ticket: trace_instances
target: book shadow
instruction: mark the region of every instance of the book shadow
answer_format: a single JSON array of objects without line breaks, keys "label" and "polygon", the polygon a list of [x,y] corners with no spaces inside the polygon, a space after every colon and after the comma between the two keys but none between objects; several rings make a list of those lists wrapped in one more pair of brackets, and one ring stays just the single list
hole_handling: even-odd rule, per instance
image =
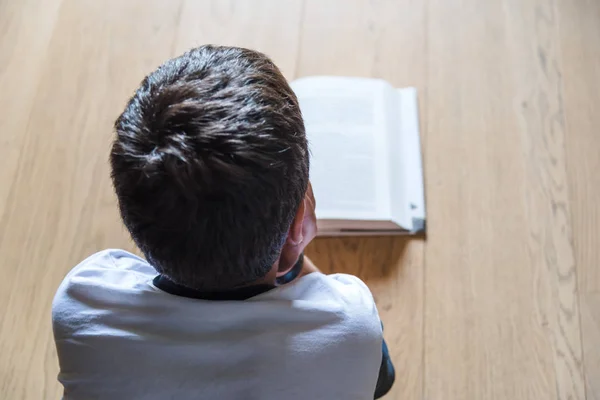
[{"label": "book shadow", "polygon": [[307,247],[306,254],[324,274],[341,273],[355,275],[367,283],[382,280],[387,280],[397,277],[408,263],[412,263],[422,261],[422,243],[425,237],[407,236],[352,237],[317,238]]}]

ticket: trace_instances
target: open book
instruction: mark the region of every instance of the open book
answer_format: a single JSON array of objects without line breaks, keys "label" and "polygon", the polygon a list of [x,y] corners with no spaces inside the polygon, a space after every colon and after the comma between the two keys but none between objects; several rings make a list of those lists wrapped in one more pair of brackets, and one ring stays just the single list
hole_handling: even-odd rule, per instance
[{"label": "open book", "polygon": [[311,165],[310,176],[317,204],[316,211],[320,236],[355,235],[376,235],[425,233],[425,211],[423,178],[419,132],[416,89],[412,88],[396,89],[383,80],[363,78],[329,77],[303,77],[290,83],[299,100],[304,119],[311,152]]}]

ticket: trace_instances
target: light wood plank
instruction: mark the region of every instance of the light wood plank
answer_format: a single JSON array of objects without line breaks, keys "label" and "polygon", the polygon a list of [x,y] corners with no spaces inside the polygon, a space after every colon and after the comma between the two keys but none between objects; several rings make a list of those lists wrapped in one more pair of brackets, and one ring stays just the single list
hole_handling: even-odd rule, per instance
[{"label": "light wood plank", "polygon": [[[416,86],[419,90],[422,117],[426,115],[425,56],[424,3],[408,1],[317,1],[307,0],[305,8],[297,76],[318,75],[340,75],[382,78],[397,86]],[[423,294],[422,290],[424,263],[423,257],[424,241],[399,238],[346,238],[318,240],[308,251],[318,266],[328,273],[339,272],[357,275],[367,283],[374,294],[385,329],[385,336],[392,358],[397,370],[397,381],[387,398],[394,399],[420,399],[422,395],[422,354]]]},{"label": "light wood plank", "polygon": [[584,337],[583,345],[586,377],[586,388],[587,400],[600,400],[600,306],[600,293],[592,294],[581,294],[581,321]]},{"label": "light wood plank", "polygon": [[67,271],[83,258],[93,252],[106,247],[131,247],[118,219],[108,175],[107,158],[113,122],[129,95],[144,75],[170,54],[177,23],[177,2],[112,0],[104,2],[74,0],[64,1],[45,59],[29,121],[18,133],[22,139],[21,154],[14,178],[16,182],[8,198],[2,226],[3,232],[0,248],[3,279],[11,284],[0,307],[3,318],[0,332],[2,357],[0,369],[11,373],[1,375],[2,398],[19,399],[57,398],[60,391],[56,377],[57,365],[50,325],[50,304],[58,284]]},{"label": "light wood plank", "polygon": [[453,398],[505,398],[584,399],[576,273],[572,245],[564,149],[565,136],[559,59],[553,3],[549,1],[468,2],[460,7],[454,1],[431,1],[429,8],[429,89],[429,127],[427,140],[428,172],[435,182],[429,186],[430,232],[427,251],[426,308],[426,397],[437,398],[449,394]]},{"label": "light wood plank", "polygon": [[[558,399],[585,399],[577,278],[572,240],[572,227],[566,166],[565,141],[566,135],[563,96],[562,68],[558,38],[558,27],[554,0],[543,0],[533,1],[529,4],[512,0],[507,2],[508,20],[507,24],[513,59],[513,68],[520,73],[513,74],[516,92],[513,105],[518,117],[521,135],[522,153],[526,161],[527,188],[526,192],[527,228],[529,232],[529,248],[530,262],[540,273],[545,289],[538,285],[538,317],[543,327],[547,322],[553,347],[556,377],[557,395]],[[529,44],[521,39],[526,37],[531,39]]]},{"label": "light wood plank", "polygon": [[185,0],[182,12],[175,52],[179,54],[191,48],[206,44],[214,44],[245,47],[260,51],[270,56],[289,80],[294,77],[297,61],[300,27],[302,15],[302,0],[281,1],[277,0],[244,1],[230,0]]},{"label": "light wood plank", "polygon": [[[566,165],[565,142],[566,136],[560,51],[558,37],[558,26],[554,0],[540,0],[525,5],[521,2],[510,0],[508,4],[508,28],[513,58],[513,66],[520,72],[513,75],[517,92],[514,101],[514,107],[519,119],[523,155],[527,161],[526,166],[527,189],[526,194],[527,226],[529,233],[529,246],[530,262],[539,269],[546,288],[538,299],[538,316],[543,327],[547,322],[554,351],[557,393],[559,399],[585,399],[577,276],[572,238],[572,226]],[[524,45],[523,37],[531,38],[530,44]]]},{"label": "light wood plank", "polygon": [[580,291],[581,316],[587,396],[588,400],[600,400],[600,250],[598,244],[600,240],[600,174],[600,115],[597,110],[597,106],[600,102],[600,94],[597,89],[600,85],[600,3],[592,0],[577,0],[570,2],[557,2],[557,12],[560,28],[560,41],[563,65],[565,114],[568,134],[566,144],[573,230],[573,236]]},{"label": "light wood plank", "polygon": [[[44,70],[43,64],[47,51],[48,42],[54,28],[61,0],[45,2],[45,7],[41,7],[41,0],[30,0],[21,2],[0,2],[0,54],[2,58],[0,65],[0,86],[2,90],[0,97],[0,107],[2,114],[0,121],[0,238],[7,234],[5,220],[9,217],[7,205],[11,191],[18,183],[16,174],[22,153],[22,148],[25,137],[23,133],[27,128],[40,76]],[[0,283],[0,304],[6,304],[13,282],[3,279]],[[18,261],[17,253],[10,255],[14,258],[3,259],[3,264],[8,266]]]},{"label": "light wood plank", "polygon": [[600,3],[593,0],[578,0],[570,2],[557,2],[560,21],[561,45],[563,63],[566,116],[569,135],[566,144],[568,155],[570,184],[575,244],[577,251],[577,262],[582,290],[587,293],[600,292],[600,229],[600,173],[600,114],[597,109],[600,99],[600,93],[597,89],[600,84]]},{"label": "light wood plank", "polygon": [[[5,1],[0,3],[0,56],[2,60],[0,67],[0,108],[2,112],[0,119],[0,241],[10,233],[6,228],[6,220],[9,216],[9,209],[7,205],[11,191],[19,184],[16,173],[23,152],[24,132],[27,129],[39,79],[44,70],[43,63],[46,57],[48,43],[55,25],[61,0],[51,1],[26,0],[21,2]],[[6,305],[10,298],[13,286],[19,286],[22,282],[11,280],[14,276],[13,269],[19,258],[19,253],[24,248],[19,248],[9,254],[1,252],[0,271],[5,278],[0,283],[0,304]],[[11,398],[12,394],[23,389],[17,386],[19,371],[13,369],[12,361],[3,356],[0,362],[0,398]],[[13,340],[24,332],[17,331],[9,336],[0,335],[0,350],[6,355],[8,349],[18,346]],[[30,393],[39,394],[46,385],[43,374],[32,376],[33,386]],[[0,307],[0,319],[2,325],[10,323],[13,316]],[[23,313],[25,310],[14,310],[13,313]]]},{"label": "light wood plank", "polygon": [[0,54],[2,58],[0,65],[0,86],[3,92],[0,98],[0,108],[4,117],[0,119],[0,182],[0,219],[4,213],[8,195],[15,182],[15,174],[21,153],[21,147],[24,137],[21,133],[26,127],[45,58],[49,41],[55,24],[61,0],[25,0],[21,2],[8,1],[0,2]]}]

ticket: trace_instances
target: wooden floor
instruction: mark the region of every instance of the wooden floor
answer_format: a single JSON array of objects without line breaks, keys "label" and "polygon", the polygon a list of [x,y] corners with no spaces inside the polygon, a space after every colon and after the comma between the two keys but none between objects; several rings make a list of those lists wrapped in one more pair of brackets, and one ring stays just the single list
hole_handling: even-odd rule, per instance
[{"label": "wooden floor", "polygon": [[113,121],[142,77],[164,60],[193,46],[210,42],[251,47],[269,53],[289,79],[306,75],[329,74],[385,78],[397,86],[415,85],[419,89],[428,212],[428,240],[382,239],[317,240],[308,252],[324,271],[353,273],[366,280],[376,297],[399,378],[389,399],[540,399],[600,400],[600,2],[596,0],[287,0],[223,1],[171,0],[0,0],[0,399],[50,399],[60,397],[49,310],[55,289],[68,270],[88,254],[109,247],[133,248],[118,218],[108,175],[107,157]]}]

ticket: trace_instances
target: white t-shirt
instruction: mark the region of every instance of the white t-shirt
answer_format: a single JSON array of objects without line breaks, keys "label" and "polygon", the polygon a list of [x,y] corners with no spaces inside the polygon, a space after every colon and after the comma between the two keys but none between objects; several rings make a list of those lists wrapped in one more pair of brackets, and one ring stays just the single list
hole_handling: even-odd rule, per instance
[{"label": "white t-shirt", "polygon": [[364,283],[356,277],[344,274],[328,275],[313,273],[243,301],[201,300],[169,294],[154,286],[153,281],[157,273],[145,260],[122,250],[106,250],[89,257],[71,271],[60,286],[53,302],[53,326],[60,367],[59,381],[64,385],[64,399],[182,399],[262,399],[295,400],[372,399],[382,358],[382,330],[373,297]]}]

